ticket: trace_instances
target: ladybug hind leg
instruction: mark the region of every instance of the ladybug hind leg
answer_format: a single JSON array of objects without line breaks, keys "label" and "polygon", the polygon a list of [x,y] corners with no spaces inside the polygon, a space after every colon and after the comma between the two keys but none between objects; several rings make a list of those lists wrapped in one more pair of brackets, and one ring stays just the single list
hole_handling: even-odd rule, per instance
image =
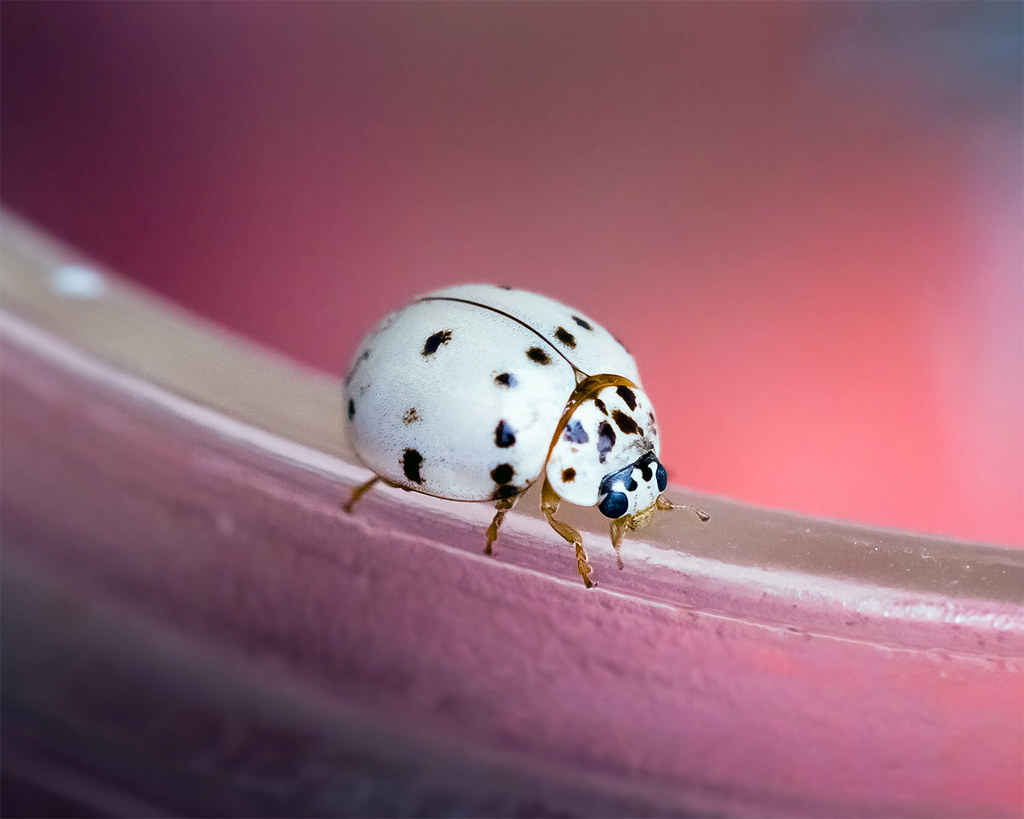
[{"label": "ladybug hind leg", "polygon": [[363,495],[367,493],[372,487],[378,483],[382,483],[387,486],[402,489],[406,491],[412,491],[407,487],[400,485],[380,476],[376,475],[362,484],[354,487],[348,501],[343,504],[344,511],[351,514],[355,505]]},{"label": "ladybug hind leg", "polygon": [[350,514],[352,513],[355,503],[368,491],[377,483],[382,480],[380,476],[375,476],[364,483],[357,486],[353,489],[349,499],[343,506],[344,511]]},{"label": "ladybug hind leg", "polygon": [[577,567],[586,587],[590,588],[594,586],[594,582],[589,579],[592,570],[583,546],[582,538],[579,532],[565,522],[557,520],[555,516],[561,503],[561,499],[550,485],[546,477],[542,488],[541,509],[547,519],[549,524],[562,538],[575,547]]}]

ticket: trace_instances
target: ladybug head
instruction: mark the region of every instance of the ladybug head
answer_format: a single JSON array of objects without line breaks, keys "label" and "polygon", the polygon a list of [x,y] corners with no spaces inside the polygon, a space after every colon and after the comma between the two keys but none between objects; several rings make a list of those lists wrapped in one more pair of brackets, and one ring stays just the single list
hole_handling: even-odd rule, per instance
[{"label": "ladybug head", "polygon": [[598,500],[598,508],[607,518],[618,519],[628,516],[637,520],[637,526],[647,522],[659,497],[667,485],[667,472],[653,451],[648,451],[633,463],[604,477],[600,486]]},{"label": "ladybug head", "polygon": [[683,508],[692,510],[702,522],[709,520],[708,514],[695,507],[672,503],[661,495],[667,487],[667,472],[652,450],[646,453],[632,464],[606,476],[601,484],[598,507],[604,515],[611,518],[611,537],[613,546],[618,550],[626,530],[635,531],[649,524],[656,511]]}]

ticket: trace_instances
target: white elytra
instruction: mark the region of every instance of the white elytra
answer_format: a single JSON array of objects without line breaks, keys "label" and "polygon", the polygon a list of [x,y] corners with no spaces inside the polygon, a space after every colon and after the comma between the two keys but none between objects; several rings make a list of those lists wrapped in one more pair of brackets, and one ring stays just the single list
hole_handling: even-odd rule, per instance
[{"label": "white elytra", "polygon": [[[525,291],[475,284],[434,290],[384,318],[358,348],[345,381],[345,414],[349,439],[360,461],[389,484],[452,500],[496,502],[498,512],[488,532],[488,553],[504,514],[523,491],[540,478],[545,478],[542,507],[552,526],[577,549],[578,569],[589,587],[589,569],[579,533],[554,517],[561,499],[582,506],[598,506],[613,522],[613,541],[617,549],[623,527],[633,528],[646,522],[666,485],[665,471],[657,460],[659,445],[653,409],[642,389],[635,360],[611,334],[588,316],[554,300]],[[376,478],[354,492],[349,508]]]}]

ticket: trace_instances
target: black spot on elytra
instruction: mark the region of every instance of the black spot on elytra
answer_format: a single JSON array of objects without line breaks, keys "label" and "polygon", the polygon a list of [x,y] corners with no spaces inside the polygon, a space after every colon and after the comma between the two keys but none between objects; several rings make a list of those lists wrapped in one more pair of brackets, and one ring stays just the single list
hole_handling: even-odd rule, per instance
[{"label": "black spot on elytra", "polygon": [[496,376],[494,380],[496,385],[510,388],[516,386],[518,382],[514,375],[506,372],[507,373],[501,373]]},{"label": "black spot on elytra", "polygon": [[606,406],[602,400],[598,398],[594,398],[594,403],[597,409],[603,414],[607,416],[608,412]]},{"label": "black spot on elytra", "polygon": [[633,391],[624,385],[620,385],[616,389],[617,394],[622,398],[631,411],[636,409],[636,397]]},{"label": "black spot on elytra", "polygon": [[502,419],[495,428],[495,443],[498,448],[507,448],[513,446],[516,440],[514,432],[508,423]]},{"label": "black spot on elytra", "polygon": [[531,347],[526,352],[527,357],[534,362],[543,365],[547,365],[551,363],[551,359],[547,352],[541,348],[537,347]]},{"label": "black spot on elytra", "polygon": [[589,436],[579,420],[572,420],[566,426],[563,434],[565,439],[572,443],[583,444],[589,442]]},{"label": "black spot on elytra", "polygon": [[579,326],[587,330],[593,330],[591,324],[582,318],[574,315],[572,317],[574,322]]},{"label": "black spot on elytra", "polygon": [[629,491],[635,491],[638,487],[637,481],[633,477],[631,473],[626,483],[625,484],[625,488]]},{"label": "black spot on elytra", "polygon": [[616,435],[614,430],[610,424],[606,421],[601,421],[598,427],[598,442],[597,444],[600,462],[604,463],[607,455],[614,445],[616,440]]},{"label": "black spot on elytra", "polygon": [[574,481],[576,474],[576,470],[570,467],[563,470],[562,473],[562,481],[566,483]]},{"label": "black spot on elytra", "polygon": [[452,337],[452,330],[441,330],[431,335],[426,341],[421,354],[425,357],[434,354],[440,346],[449,342]]},{"label": "black spot on elytra", "polygon": [[407,410],[402,419],[404,424],[408,425],[421,420],[416,409],[414,407]]},{"label": "black spot on elytra", "polygon": [[353,399],[349,399],[347,409],[348,413],[348,417],[350,421],[355,418],[356,410],[355,405]]},{"label": "black spot on elytra", "polygon": [[500,500],[515,496],[521,491],[518,487],[506,484],[497,486],[495,490],[492,492],[491,499],[494,500]]},{"label": "black spot on elytra", "polygon": [[558,327],[555,332],[555,336],[558,341],[571,348],[575,348],[576,344],[576,338],[568,331],[562,327]]},{"label": "black spot on elytra", "polygon": [[638,434],[640,430],[635,421],[629,415],[617,409],[612,411],[611,416],[615,423],[624,434]]},{"label": "black spot on elytra", "polygon": [[423,457],[416,449],[406,449],[403,454],[402,461],[403,471],[407,479],[413,482],[423,484],[423,479],[420,474],[420,468],[423,462]]},{"label": "black spot on elytra", "polygon": [[489,473],[496,484],[507,484],[511,482],[514,476],[515,471],[512,465],[506,463],[499,465]]}]

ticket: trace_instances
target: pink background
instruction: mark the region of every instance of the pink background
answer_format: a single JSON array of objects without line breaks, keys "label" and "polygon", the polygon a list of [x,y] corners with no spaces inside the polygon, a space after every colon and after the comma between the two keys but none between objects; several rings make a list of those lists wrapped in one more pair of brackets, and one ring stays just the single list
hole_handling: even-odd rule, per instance
[{"label": "pink background", "polygon": [[384,313],[420,291],[458,281],[490,281],[544,291],[604,320],[634,353],[662,419],[666,462],[674,482],[764,505],[1004,544],[1024,545],[1024,301],[1021,5],[1012,3],[820,4],[58,4],[4,3],[2,21],[2,193],[3,203],[157,292],[314,366],[341,373],[361,335]]}]

